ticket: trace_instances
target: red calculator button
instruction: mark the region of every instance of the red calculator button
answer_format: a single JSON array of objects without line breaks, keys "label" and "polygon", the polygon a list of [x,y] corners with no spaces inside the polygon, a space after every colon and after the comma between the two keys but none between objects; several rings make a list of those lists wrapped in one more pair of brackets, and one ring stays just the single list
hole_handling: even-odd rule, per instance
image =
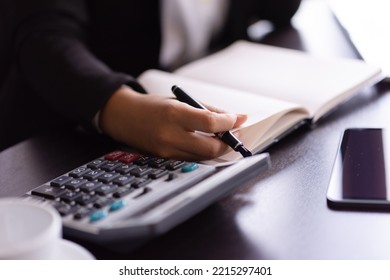
[{"label": "red calculator button", "polygon": [[119,161],[123,163],[128,164],[139,158],[140,158],[140,154],[134,153],[127,153],[125,154],[119,158]]},{"label": "red calculator button", "polygon": [[110,161],[114,161],[119,159],[121,157],[126,154],[125,152],[121,151],[114,151],[110,153],[105,155],[104,158],[105,159]]}]

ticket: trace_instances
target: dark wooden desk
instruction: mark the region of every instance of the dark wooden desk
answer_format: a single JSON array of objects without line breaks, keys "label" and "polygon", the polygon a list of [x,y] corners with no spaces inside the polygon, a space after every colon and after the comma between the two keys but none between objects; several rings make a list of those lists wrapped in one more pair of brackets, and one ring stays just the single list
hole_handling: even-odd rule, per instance
[{"label": "dark wooden desk", "polygon": [[[244,186],[235,193],[211,206],[204,211],[163,236],[157,238],[133,252],[124,254],[116,254],[99,247],[83,243],[96,257],[106,259],[292,259],[390,259],[390,213],[334,211],[328,208],[326,201],[327,186],[341,133],[347,127],[387,127],[390,116],[390,96],[384,86],[368,90],[325,119],[313,130],[303,129],[296,132],[274,146],[269,150],[273,165],[270,170]],[[12,148],[0,153],[0,196],[20,195],[31,188],[40,184],[110,150],[112,146],[109,141],[75,131],[63,131],[24,142]],[[305,50],[311,53],[328,56],[342,56],[352,57],[356,56],[326,7],[320,0],[310,0],[302,6],[294,21],[294,28],[271,34],[261,41],[265,43]]]}]

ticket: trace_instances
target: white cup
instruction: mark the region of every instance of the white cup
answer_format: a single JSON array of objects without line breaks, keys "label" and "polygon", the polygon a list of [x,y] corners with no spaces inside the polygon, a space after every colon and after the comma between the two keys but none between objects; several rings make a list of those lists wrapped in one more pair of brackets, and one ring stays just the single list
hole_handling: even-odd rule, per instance
[{"label": "white cup", "polygon": [[0,201],[0,259],[67,259],[72,258],[89,259],[93,259],[93,256],[83,248],[76,244],[62,239],[62,229],[61,218],[55,209],[50,206],[39,203],[30,199],[14,198],[2,198]]},{"label": "white cup", "polygon": [[27,199],[7,198],[5,199],[0,199],[0,259],[53,259],[57,254],[57,244],[62,234],[61,219],[58,213],[52,208]]}]

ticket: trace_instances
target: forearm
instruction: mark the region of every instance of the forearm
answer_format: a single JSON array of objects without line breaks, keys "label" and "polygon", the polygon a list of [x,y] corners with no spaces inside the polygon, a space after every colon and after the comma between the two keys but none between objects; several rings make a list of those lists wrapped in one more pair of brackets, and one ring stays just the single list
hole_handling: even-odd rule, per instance
[{"label": "forearm", "polygon": [[[38,1],[37,8],[31,8],[25,7],[18,12],[18,26],[16,53],[21,76],[25,83],[44,99],[58,113],[78,122],[89,124],[97,111],[101,109],[113,93],[123,84],[132,82],[132,77],[119,73],[115,73],[92,54],[85,43],[85,28],[87,17],[80,5],[83,1],[69,1],[64,9],[59,5],[55,7],[42,1]],[[27,7],[26,1],[16,0],[17,2],[23,2]],[[65,1],[54,1],[60,4]],[[73,2],[76,6],[72,9]]]},{"label": "forearm", "polygon": [[20,67],[23,78],[34,91],[38,93],[45,100],[59,113],[82,123],[89,122],[97,111],[102,108],[114,91],[122,85],[131,81],[131,77],[118,73],[114,73],[106,66],[90,54],[86,47],[76,39],[67,37],[60,37],[52,36],[41,38],[32,38],[24,42],[20,49],[19,58]]}]

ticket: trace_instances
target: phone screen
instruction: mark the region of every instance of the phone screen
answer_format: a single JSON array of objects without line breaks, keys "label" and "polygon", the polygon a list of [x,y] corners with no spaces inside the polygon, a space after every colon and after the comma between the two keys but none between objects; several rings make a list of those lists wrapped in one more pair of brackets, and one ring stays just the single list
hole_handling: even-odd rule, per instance
[{"label": "phone screen", "polygon": [[389,191],[390,183],[389,179],[390,169],[390,153],[389,149],[390,141],[390,136],[386,129],[369,128],[371,129],[347,129],[344,133],[338,150],[329,185],[327,197],[330,206],[340,206],[364,208],[377,208],[390,209],[390,202]]}]

